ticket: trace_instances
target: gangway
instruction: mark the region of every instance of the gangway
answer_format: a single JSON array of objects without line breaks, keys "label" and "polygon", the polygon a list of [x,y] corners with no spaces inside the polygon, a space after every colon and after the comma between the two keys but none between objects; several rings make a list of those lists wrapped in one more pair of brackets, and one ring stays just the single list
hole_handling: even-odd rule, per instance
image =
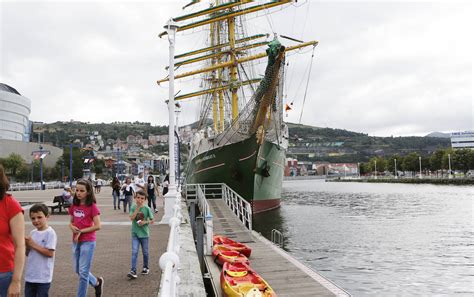
[{"label": "gangway", "polygon": [[[246,244],[252,249],[250,264],[270,285],[279,297],[284,296],[292,297],[321,296],[351,296],[347,292],[294,258],[285,251],[253,230],[251,204],[226,185],[217,183],[213,184],[186,184],[186,198],[190,206],[190,221],[196,220],[195,228],[198,256],[202,262],[201,268],[206,282],[213,288],[215,296],[222,296],[222,291],[220,287],[220,267],[215,263],[211,253],[212,249],[212,234],[218,234]],[[283,241],[283,237],[275,234],[275,242],[280,245]],[[193,211],[194,205],[199,205],[198,209],[202,213],[197,215]],[[213,219],[204,222],[205,217]]]}]

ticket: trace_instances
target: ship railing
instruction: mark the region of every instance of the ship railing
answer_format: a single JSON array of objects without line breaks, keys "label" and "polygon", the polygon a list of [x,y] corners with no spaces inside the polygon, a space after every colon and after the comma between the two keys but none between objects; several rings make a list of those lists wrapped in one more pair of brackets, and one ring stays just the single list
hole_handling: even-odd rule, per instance
[{"label": "ship railing", "polygon": [[228,206],[234,213],[244,225],[244,226],[250,230],[252,230],[252,208],[251,204],[225,184],[221,184],[222,186],[222,197]]},{"label": "ship railing", "polygon": [[166,252],[159,258],[159,265],[163,271],[163,275],[159,295],[161,297],[178,296],[177,289],[177,284],[179,281],[178,271],[179,259],[179,252],[180,248],[179,243],[179,238],[180,226],[182,218],[181,209],[181,194],[179,191],[176,196],[175,204],[173,207],[173,215],[169,221],[170,231],[167,248]]}]

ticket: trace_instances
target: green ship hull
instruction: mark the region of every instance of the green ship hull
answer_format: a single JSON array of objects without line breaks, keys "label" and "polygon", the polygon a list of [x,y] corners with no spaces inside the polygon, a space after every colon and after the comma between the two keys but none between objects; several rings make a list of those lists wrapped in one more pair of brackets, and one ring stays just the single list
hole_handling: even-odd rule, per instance
[{"label": "green ship hull", "polygon": [[188,173],[188,183],[225,183],[242,197],[251,203],[254,213],[262,212],[279,207],[280,203],[282,183],[283,180],[286,149],[272,142],[264,140],[262,145],[257,145],[255,134],[244,140],[208,150],[194,157],[189,164]]}]

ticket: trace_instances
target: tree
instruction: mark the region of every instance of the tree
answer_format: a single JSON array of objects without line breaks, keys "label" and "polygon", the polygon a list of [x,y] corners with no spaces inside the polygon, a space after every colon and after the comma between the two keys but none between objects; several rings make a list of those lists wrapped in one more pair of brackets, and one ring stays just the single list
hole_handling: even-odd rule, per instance
[{"label": "tree", "polygon": [[[72,178],[73,179],[81,178],[83,174],[83,166],[84,162],[82,158],[87,152],[84,153],[80,151],[80,149],[76,147],[73,147],[72,152],[73,167]],[[69,163],[70,157],[70,151],[69,149],[65,149],[63,153],[63,158],[65,161],[65,175],[67,174],[69,177],[70,167]]]},{"label": "tree", "polygon": [[455,149],[452,156],[452,161],[454,165],[455,163],[456,169],[461,170],[465,175],[470,168],[470,161],[469,159],[471,150],[469,149]]},{"label": "tree", "polygon": [[444,149],[438,149],[430,156],[429,161],[430,166],[430,170],[438,172],[437,171],[440,169],[442,170],[443,166],[442,168],[443,155],[444,156],[446,152]]},{"label": "tree", "polygon": [[419,156],[417,153],[413,152],[404,157],[403,161],[401,165],[403,170],[406,171],[417,172],[415,171],[419,170]]},{"label": "tree", "polygon": [[400,166],[403,160],[403,158],[397,154],[395,155],[390,156],[386,163],[386,170],[387,170],[393,174],[395,175],[395,159],[397,163],[397,171],[401,169]]},{"label": "tree", "polygon": [[22,165],[25,162],[22,157],[18,154],[12,153],[7,158],[3,159],[3,164],[5,168],[5,170],[10,172],[11,177],[16,177],[16,173],[17,171]]}]

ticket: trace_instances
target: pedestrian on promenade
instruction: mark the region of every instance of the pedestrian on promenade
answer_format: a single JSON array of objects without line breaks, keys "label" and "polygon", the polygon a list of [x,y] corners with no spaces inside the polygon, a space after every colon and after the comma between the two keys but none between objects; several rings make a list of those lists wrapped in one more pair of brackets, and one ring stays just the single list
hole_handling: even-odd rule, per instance
[{"label": "pedestrian on promenade", "polygon": [[[148,207],[152,208],[155,213],[157,213],[156,199],[159,195],[159,188],[155,182],[155,180],[153,176],[151,175],[149,175],[147,179],[147,185],[148,203]],[[153,205],[153,209],[152,207]]]},{"label": "pedestrian on promenade", "polygon": [[73,244],[72,248],[73,256],[73,266],[74,270],[79,276],[79,282],[78,286],[77,297],[83,297],[87,296],[88,283],[95,288],[95,293],[96,297],[102,297],[104,281],[103,277],[96,278],[90,271],[91,266],[96,245],[96,231],[101,229],[100,211],[96,204],[96,200],[93,189],[92,183],[84,179],[80,179],[77,183],[73,201],[73,205],[69,209],[69,214],[71,218],[69,226],[73,234]]},{"label": "pedestrian on promenade", "polygon": [[116,210],[118,206],[119,211],[120,209],[120,190],[121,186],[118,177],[114,177],[111,184],[112,190],[113,202],[114,210]]},{"label": "pedestrian on promenade", "polygon": [[103,180],[101,179],[97,179],[96,181],[96,185],[97,193],[100,193],[101,192],[101,188],[103,184]]},{"label": "pedestrian on promenade", "polygon": [[133,183],[134,189],[134,191],[137,192],[140,190],[147,192],[146,191],[146,187],[145,183],[144,176],[143,172],[141,172],[137,175],[139,176],[134,179],[134,185]]},{"label": "pedestrian on promenade", "polygon": [[11,195],[6,193],[9,189],[9,182],[2,165],[0,165],[0,296],[11,297],[19,297],[21,290],[21,280],[25,258],[25,245],[24,218],[23,211],[19,203]]},{"label": "pedestrian on promenade", "polygon": [[163,196],[165,196],[168,192],[169,188],[168,190],[169,184],[169,174],[166,174],[166,175],[163,182]]},{"label": "pedestrian on promenade", "polygon": [[145,275],[149,274],[149,248],[148,250],[149,242],[149,224],[153,224],[154,220],[153,213],[150,208],[146,204],[147,196],[146,192],[139,190],[135,196],[135,203],[130,210],[130,218],[132,222],[132,230],[131,234],[132,238],[132,248],[131,271],[126,275],[131,279],[137,279],[137,262],[139,246],[141,245],[143,260],[143,268],[140,274]]},{"label": "pedestrian on promenade", "polygon": [[94,179],[93,181],[93,185],[95,190],[95,193],[99,193],[99,187],[98,185],[99,183],[98,179]]},{"label": "pedestrian on promenade", "polygon": [[35,204],[29,209],[29,215],[33,226],[37,229],[31,230],[30,235],[25,238],[27,258],[25,272],[25,297],[47,297],[52,280],[54,267],[55,253],[57,242],[57,236],[53,228],[48,225],[49,214],[48,207],[44,204]]},{"label": "pedestrian on promenade", "polygon": [[62,193],[63,201],[69,204],[72,204],[73,196],[72,191],[70,186],[66,185],[64,188]]},{"label": "pedestrian on promenade", "polygon": [[127,203],[129,206],[129,210],[130,210],[132,202],[133,197],[134,195],[134,191],[133,187],[131,183],[131,179],[130,177],[126,177],[125,183],[122,187],[122,190],[124,197],[123,205],[124,211],[125,214],[127,211]]}]

